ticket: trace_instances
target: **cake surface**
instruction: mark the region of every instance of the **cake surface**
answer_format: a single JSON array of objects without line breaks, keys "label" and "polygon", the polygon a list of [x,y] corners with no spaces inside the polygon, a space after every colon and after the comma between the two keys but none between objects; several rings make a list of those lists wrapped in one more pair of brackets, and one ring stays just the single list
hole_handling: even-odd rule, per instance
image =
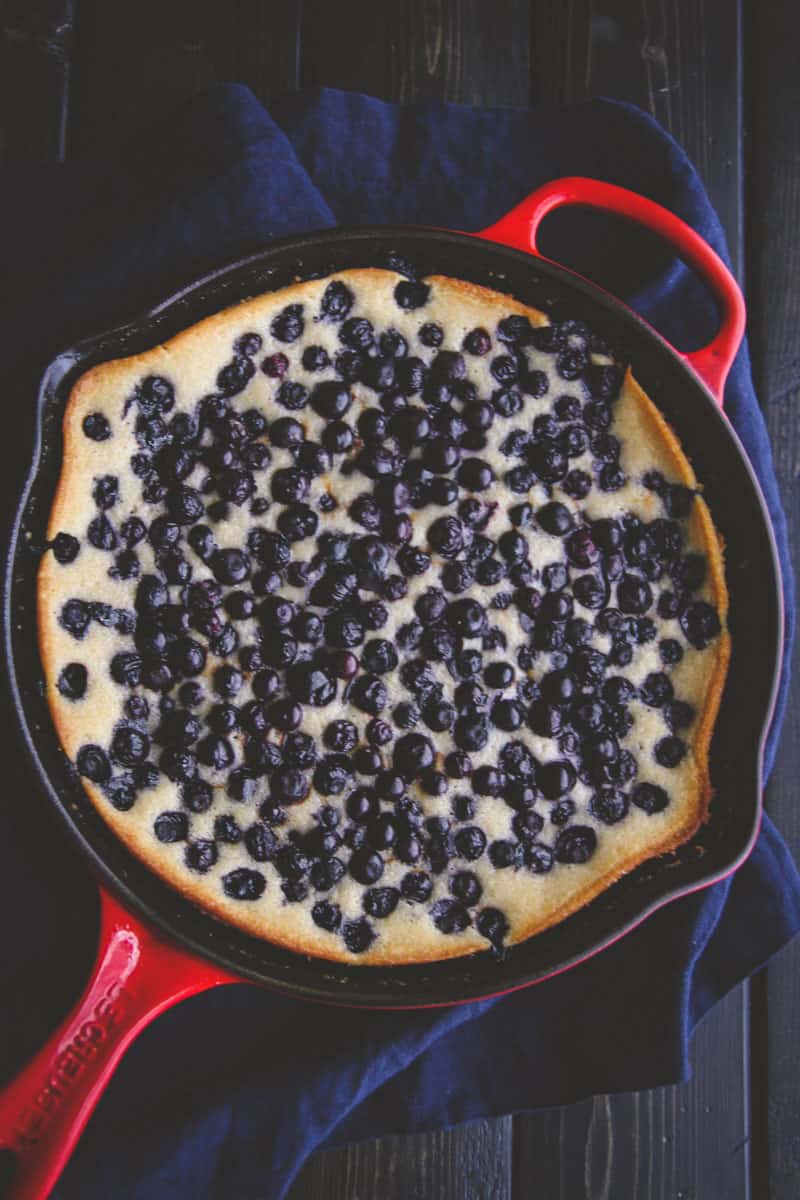
[{"label": "cake surface", "polygon": [[197,904],[258,936],[304,953],[367,964],[430,961],[514,944],[567,917],[637,864],[687,841],[707,815],[711,794],[707,754],[728,663],[727,600],[720,543],[691,466],[662,416],[606,343],[579,321],[558,322],[500,293],[441,276],[416,279],[377,269],[354,269],[248,300],[194,326],[145,354],[99,365],[76,382],[65,413],[63,463],[39,574],[39,635],[48,702],[63,746],[95,807],[132,852]]}]

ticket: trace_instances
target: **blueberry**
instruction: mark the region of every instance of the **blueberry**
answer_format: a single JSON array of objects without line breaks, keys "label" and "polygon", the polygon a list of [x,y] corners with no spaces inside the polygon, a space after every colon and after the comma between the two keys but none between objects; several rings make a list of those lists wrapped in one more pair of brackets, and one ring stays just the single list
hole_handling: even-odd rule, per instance
[{"label": "blueberry", "polygon": [[474,771],[472,778],[472,786],[477,795],[497,796],[502,794],[507,782],[504,772],[485,763]]},{"label": "blueberry", "polygon": [[431,479],[427,486],[428,490],[429,501],[441,507],[447,507],[455,502],[458,496],[458,485],[454,480],[440,476]]},{"label": "blueberry", "polygon": [[646,582],[633,574],[625,573],[617,586],[617,602],[622,612],[640,615],[645,614],[652,604],[652,590]]},{"label": "blueberry", "polygon": [[431,564],[430,556],[419,548],[405,544],[395,557],[398,565],[405,576],[418,576],[424,574],[429,568]]},{"label": "blueberry", "polygon": [[594,830],[587,826],[573,825],[563,830],[557,837],[554,849],[555,857],[558,862],[569,864],[581,864],[587,862],[592,856],[596,848],[597,838]]},{"label": "blueberry", "polygon": [[459,748],[466,751],[477,751],[483,749],[489,740],[489,728],[487,720],[482,716],[461,716],[455,721],[454,732],[454,741]]},{"label": "blueberry", "polygon": [[487,907],[478,914],[476,925],[478,932],[487,939],[496,951],[501,949],[510,927],[505,915],[499,908]]},{"label": "blueberry", "polygon": [[567,495],[576,500],[584,499],[589,494],[592,484],[591,477],[584,471],[577,469],[572,469],[565,477],[562,484],[563,489]]},{"label": "blueberry", "polygon": [[503,689],[509,686],[514,677],[514,670],[510,663],[500,661],[496,661],[489,664],[485,669],[483,673],[483,679],[487,686],[493,689]]},{"label": "blueberry", "polygon": [[525,711],[522,705],[511,699],[499,699],[493,706],[491,712],[491,722],[499,729],[505,732],[512,732],[520,728],[525,719]]},{"label": "blueberry", "polygon": [[319,520],[316,514],[306,504],[293,504],[282,510],[278,518],[278,529],[291,543],[313,536],[318,527]]},{"label": "blueberry", "polygon": [[188,844],[184,853],[184,861],[189,869],[198,873],[207,873],[216,862],[219,855],[214,840],[204,839],[198,839]]},{"label": "blueberry", "polygon": [[602,579],[593,574],[586,574],[576,578],[573,582],[573,592],[576,602],[589,610],[597,610],[603,607],[607,599],[607,588]]},{"label": "blueberry", "polygon": [[669,677],[663,673],[653,672],[648,674],[639,689],[639,696],[645,705],[655,708],[661,708],[673,698],[674,690]]},{"label": "blueberry", "polygon": [[186,840],[189,830],[189,822],[185,812],[179,811],[163,811],[156,819],[153,827],[156,838],[162,843],[169,844]]},{"label": "blueberry", "polygon": [[111,755],[114,760],[124,766],[129,767],[137,765],[146,759],[150,748],[149,736],[136,726],[123,724],[116,729],[111,746]]},{"label": "blueberry", "polygon": [[491,337],[488,331],[481,327],[476,327],[467,333],[463,340],[462,347],[469,354],[478,357],[484,356],[491,349]]},{"label": "blueberry", "polygon": [[256,900],[260,898],[266,887],[266,881],[263,875],[256,870],[245,868],[236,868],[222,877],[223,888],[227,896],[236,900]]},{"label": "blueberry", "polygon": [[680,624],[686,638],[695,649],[702,650],[720,633],[721,627],[717,613],[711,605],[704,601],[696,601],[683,608],[680,614]]},{"label": "blueberry", "polygon": [[375,933],[369,922],[364,917],[356,920],[345,921],[341,927],[341,932],[346,947],[352,954],[360,954],[366,952],[375,939]]},{"label": "blueberry", "polygon": [[454,874],[450,881],[450,891],[454,897],[468,907],[473,906],[479,902],[483,892],[482,886],[478,878],[472,871],[459,871]]},{"label": "blueberry", "polygon": [[430,287],[421,281],[411,280],[403,280],[396,285],[394,292],[394,300],[402,310],[414,310],[424,306],[427,302],[430,292]]},{"label": "blueberry", "polygon": [[345,806],[346,814],[357,824],[364,824],[370,821],[378,814],[378,800],[374,790],[369,787],[360,787],[355,789],[348,795]]},{"label": "blueberry", "polygon": [[316,385],[311,394],[311,406],[319,415],[327,420],[339,420],[347,411],[350,406],[352,399],[349,389],[343,384],[333,380],[329,380]]},{"label": "blueberry", "polygon": [[119,482],[117,476],[105,475],[96,478],[92,492],[92,498],[99,509],[107,510],[114,506],[119,498]]},{"label": "blueberry", "polygon": [[520,857],[520,847],[518,843],[503,839],[492,841],[489,847],[489,855],[492,865],[497,869],[505,869],[519,865]]},{"label": "blueberry", "polygon": [[668,768],[675,768],[682,762],[687,752],[687,746],[683,740],[675,736],[667,736],[658,741],[654,748],[654,757],[659,764]]},{"label": "blueberry", "polygon": [[554,536],[564,537],[574,529],[574,521],[572,515],[567,507],[559,502],[553,501],[538,509],[536,513],[536,521],[545,532]]},{"label": "blueberry", "polygon": [[[204,510],[202,498],[196,489],[186,486],[179,486],[171,490],[167,497],[167,506],[170,517],[179,525],[191,525],[202,517]],[[235,503],[241,503],[244,496],[239,497],[241,492],[251,492],[252,477],[245,472],[226,472],[220,480],[220,494]]]},{"label": "blueberry", "polygon": [[233,749],[229,741],[222,737],[213,735],[209,735],[200,741],[197,747],[197,754],[200,761],[210,768],[221,771],[231,766],[235,757]]},{"label": "blueberry", "polygon": [[664,810],[669,805],[669,797],[666,791],[660,786],[647,782],[643,782],[636,785],[632,793],[632,800],[635,805],[649,815],[654,815]]},{"label": "blueberry", "polygon": [[675,732],[689,727],[694,719],[695,713],[693,706],[684,701],[676,700],[665,705],[663,711],[664,720],[671,731]]},{"label": "blueberry", "polygon": [[[285,380],[280,386],[275,396],[276,402],[283,407],[291,411],[298,411],[304,407],[308,398],[308,391],[301,383]],[[274,444],[273,425],[270,430],[270,437]]]},{"label": "blueberry", "polygon": [[366,735],[371,744],[379,746],[388,744],[393,739],[393,733],[390,725],[386,722],[379,719],[373,719],[368,724],[366,728]]},{"label": "blueberry", "polygon": [[373,884],[381,878],[384,870],[384,863],[381,855],[365,847],[354,852],[350,860],[348,869],[351,876],[358,882],[364,885]]},{"label": "blueberry", "polygon": [[430,525],[427,532],[428,541],[432,548],[445,558],[455,558],[464,547],[464,531],[460,521],[455,517],[449,516],[439,518]]},{"label": "blueberry", "polygon": [[83,433],[87,438],[96,442],[101,442],[106,440],[111,437],[111,427],[106,417],[102,413],[96,412],[86,416],[83,421],[82,425]]},{"label": "blueberry", "polygon": [[539,766],[536,773],[536,781],[544,797],[548,800],[556,800],[570,791],[575,782],[575,770],[567,760],[556,760]]},{"label": "blueberry", "polygon": [[322,707],[332,702],[336,696],[336,683],[329,670],[309,662],[301,662],[289,667],[286,678],[287,685],[290,695],[302,703],[318,707]]},{"label": "blueberry", "polygon": [[456,850],[460,856],[468,861],[474,861],[481,857],[486,847],[486,836],[480,827],[473,825],[465,827],[457,832],[454,839]]},{"label": "blueberry", "polygon": [[411,780],[419,776],[421,772],[433,765],[435,756],[432,742],[423,734],[410,733],[399,739],[395,744],[393,752],[393,762],[395,770],[406,780]]},{"label": "blueberry", "polygon": [[398,656],[393,644],[385,639],[373,639],[366,642],[361,653],[361,666],[367,671],[377,675],[385,674],[395,669],[398,664]]},{"label": "blueberry", "polygon": [[609,825],[616,824],[624,818],[628,811],[628,799],[624,792],[619,788],[611,786],[604,786],[594,793],[590,801],[589,809],[593,816],[603,823]]},{"label": "blueberry", "polygon": [[471,919],[465,907],[458,900],[442,899],[434,904],[430,911],[431,918],[439,931],[445,934],[462,933],[471,923]]},{"label": "blueberry", "polygon": [[312,919],[317,926],[326,931],[332,933],[337,932],[341,925],[342,917],[339,906],[329,901],[322,900],[315,903],[311,911]]},{"label": "blueberry", "polygon": [[454,470],[460,460],[460,449],[452,439],[438,435],[427,440],[423,445],[422,462],[429,471],[438,474],[446,474]]},{"label": "blueberry", "polygon": [[394,887],[368,888],[363,895],[362,904],[364,912],[370,916],[381,919],[388,917],[396,908],[400,898],[400,892]]},{"label": "blueberry", "polygon": [[333,321],[341,321],[346,317],[352,308],[354,301],[352,290],[340,280],[333,280],[327,286],[321,300],[321,312],[323,316]]},{"label": "blueberry", "polygon": [[485,610],[479,602],[470,597],[450,602],[447,612],[447,620],[450,627],[455,633],[466,638],[473,638],[481,636],[485,633],[487,626],[487,619]]},{"label": "blueberry", "polygon": [[306,776],[299,769],[291,767],[284,767],[273,772],[270,782],[271,796],[282,805],[292,805],[302,802],[309,793],[309,783]]},{"label": "blueberry", "polygon": [[569,348],[561,351],[556,360],[556,369],[560,376],[568,381],[573,381],[582,375],[588,364],[587,356],[584,350],[577,348]]},{"label": "blueberry", "polygon": [[244,844],[249,855],[255,862],[263,862],[270,861],[275,857],[278,846],[277,836],[265,825],[261,822],[256,822],[247,828],[244,834]]},{"label": "blueberry", "polygon": [[77,754],[76,763],[79,773],[93,782],[101,784],[105,783],[111,778],[111,768],[108,757],[102,748],[93,744],[88,744],[81,747]]},{"label": "blueberry", "polygon": [[560,801],[554,805],[550,812],[550,819],[551,823],[560,828],[567,824],[576,811],[576,807],[575,802],[571,799],[567,798]]},{"label": "blueberry", "polygon": [[523,494],[528,492],[532,488],[534,481],[534,475],[530,468],[526,466],[518,466],[505,473],[504,480],[509,490],[517,494]]},{"label": "blueberry", "polygon": [[98,549],[106,551],[114,549],[118,544],[116,535],[113,527],[105,515],[100,515],[92,519],[87,529],[87,540]]},{"label": "blueberry", "polygon": [[236,356],[219,371],[216,380],[216,386],[220,394],[226,397],[230,397],[239,394],[246,386],[255,373],[255,366],[248,356],[242,354]]},{"label": "blueberry", "polygon": [[77,640],[82,640],[85,635],[91,620],[91,610],[88,604],[78,599],[70,599],[62,606],[59,619],[62,626]]},{"label": "blueberry", "polygon": [[210,784],[201,779],[191,778],[182,782],[181,794],[182,800],[186,808],[195,813],[201,813],[206,811],[211,807],[213,800],[213,790]]},{"label": "blueberry", "polygon": [[455,711],[452,705],[446,701],[438,698],[432,698],[423,705],[422,715],[426,725],[433,731],[440,732],[450,728],[455,720]]},{"label": "blueberry", "polygon": [[81,663],[73,662],[66,665],[59,674],[57,685],[59,693],[67,699],[74,701],[82,699],[86,691],[88,680],[88,669]]},{"label": "blueberry", "polygon": [[270,327],[271,334],[278,340],[285,343],[290,343],[295,341],[303,334],[304,322],[302,314],[302,304],[293,304],[287,306],[273,318]]},{"label": "blueberry", "polygon": [[500,355],[491,360],[490,367],[491,374],[498,383],[502,385],[507,385],[512,383],[518,378],[519,372],[519,365],[515,358],[507,355]]},{"label": "blueberry", "polygon": [[495,478],[494,473],[488,463],[478,458],[467,458],[460,465],[457,475],[458,484],[472,492],[481,492],[490,487]]}]

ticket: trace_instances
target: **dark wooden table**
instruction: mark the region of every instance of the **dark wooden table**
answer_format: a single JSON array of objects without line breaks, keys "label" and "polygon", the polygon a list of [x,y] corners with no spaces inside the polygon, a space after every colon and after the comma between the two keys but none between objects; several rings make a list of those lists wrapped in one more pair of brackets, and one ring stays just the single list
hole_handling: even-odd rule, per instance
[{"label": "dark wooden table", "polygon": [[[756,381],[769,424],[795,543],[798,535],[797,477],[800,452],[798,319],[800,310],[800,142],[797,48],[800,43],[800,7],[795,0],[392,0],[0,0],[0,163],[61,161],[118,139],[184,97],[216,80],[240,80],[266,102],[275,90],[311,85],[339,86],[393,100],[433,98],[477,104],[545,105],[604,95],[633,101],[654,115],[681,142],[698,166],[726,229],[734,265],[747,294]],[[290,1192],[293,1200],[508,1200],[531,1196],[548,1200],[796,1200],[800,1195],[800,946],[795,945],[750,984],[739,987],[708,1017],[694,1041],[694,1079],[685,1085],[623,1096],[602,1096],[571,1107],[487,1121],[446,1133],[381,1141],[315,1156]],[[766,805],[796,851],[800,850],[800,813],[794,799],[800,764],[800,709],[796,695]]]}]

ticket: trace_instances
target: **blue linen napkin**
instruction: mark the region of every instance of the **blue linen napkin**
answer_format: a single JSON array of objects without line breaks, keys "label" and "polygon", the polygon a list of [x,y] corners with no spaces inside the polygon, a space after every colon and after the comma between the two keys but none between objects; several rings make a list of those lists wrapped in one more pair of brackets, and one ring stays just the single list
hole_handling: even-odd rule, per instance
[{"label": "blue linen napkin", "polygon": [[[800,878],[774,825],[766,818],[756,849],[732,879],[667,906],[617,945],[565,975],[498,1001],[409,1014],[320,1009],[245,986],[219,989],[172,1009],[147,1030],[125,1059],[54,1194],[61,1200],[149,1200],[191,1194],[198,1200],[280,1197],[314,1148],[381,1134],[438,1128],[475,1117],[568,1102],[593,1093],[650,1087],[687,1078],[691,1029],[726,991],[765,962],[800,928]],[[561,174],[584,174],[631,187],[675,210],[724,255],[724,236],[696,173],[681,150],[650,118],[632,107],[603,100],[556,111],[481,109],[427,103],[402,107],[331,90],[283,95],[266,112],[246,88],[230,84],[197,97],[145,135],[97,160],[7,173],[0,194],[0,256],[6,301],[0,332],[5,434],[0,441],[0,493],[7,513],[16,500],[33,434],[27,402],[48,358],[71,342],[134,313],[206,270],[261,247],[274,236],[337,224],[422,223],[472,230],[491,223],[538,185]],[[92,954],[97,904],[88,874],[34,798],[8,713],[1,742],[8,785],[0,809],[0,1030],[0,1071],[7,1075],[24,1059],[74,997]],[[630,300],[680,347],[701,344],[714,329],[713,305],[688,272],[659,245],[592,213],[572,212],[556,215],[543,231],[542,249]],[[726,406],[763,486],[781,550],[789,640],[795,612],[786,535],[767,439],[743,348],[726,388]],[[789,645],[766,759],[771,767],[786,699]],[[592,1021],[585,1021],[586,996],[592,996]]]}]

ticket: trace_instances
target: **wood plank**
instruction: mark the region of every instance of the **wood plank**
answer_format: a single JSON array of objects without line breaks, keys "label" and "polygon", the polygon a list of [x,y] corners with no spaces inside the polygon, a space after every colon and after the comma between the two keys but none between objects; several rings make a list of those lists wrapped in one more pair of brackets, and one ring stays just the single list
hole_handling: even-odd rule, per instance
[{"label": "wood plank", "polygon": [[79,0],[79,37],[76,59],[76,83],[70,135],[72,151],[81,152],[115,143],[201,89],[216,82],[235,81],[246,84],[265,102],[276,91],[297,86],[299,75],[299,39],[302,6],[294,0],[273,0],[269,5],[257,0],[237,0],[237,4],[220,4],[213,0],[139,0],[134,6],[123,0]]},{"label": "wood plank", "polygon": [[743,174],[742,125],[742,0],[599,0],[534,0],[531,24],[532,102],[550,104],[571,103],[600,95],[634,103],[655,117],[681,144],[698,169],[726,230],[737,273],[743,265],[739,252],[743,227],[741,192]]},{"label": "wood plank", "polygon": [[318,1154],[307,1165],[288,1194],[288,1200],[385,1200],[511,1200],[512,1122],[510,1118],[478,1122],[453,1130],[412,1137],[391,1137]]},{"label": "wood plank", "polygon": [[749,1195],[747,1100],[744,1088],[721,1089],[716,1082],[726,1062],[742,1058],[740,1000],[735,993],[726,998],[697,1031],[693,1051],[694,1079],[681,1085],[616,1096],[600,1096],[572,1106],[519,1116],[515,1120],[514,1197],[520,1200],[536,1195],[551,1200],[700,1200],[719,1197],[728,1200],[745,1200]]},{"label": "wood plank", "polygon": [[526,0],[495,0],[489,14],[484,0],[407,0],[403,3],[379,5],[370,0],[342,0],[334,5],[327,0],[306,0],[304,21],[301,77],[304,85],[339,87],[367,93],[387,100],[404,101],[432,99],[474,104],[527,104],[529,93],[529,33],[530,7]]},{"label": "wood plank", "polygon": [[0,0],[0,165],[50,162],[64,157],[74,20],[73,0]]},{"label": "wood plank", "polygon": [[[786,97],[796,92],[796,46],[800,31],[800,10],[792,0],[776,0],[768,5],[751,4],[749,31],[753,81],[749,105],[748,219],[747,236],[751,340],[756,383],[765,411],[789,525],[790,545],[800,545],[800,509],[797,484],[800,459],[800,360],[796,331],[800,316],[800,251],[795,234],[800,216],[800,130]],[[797,1036],[797,1014],[800,1009],[800,948],[795,941],[758,979],[753,988],[754,1077],[760,1096],[756,1110],[759,1126],[754,1165],[754,1193],[772,1200],[794,1200],[800,1193],[800,1047]],[[800,678],[795,671],[787,719],[775,769],[765,803],[796,857],[800,856],[800,815],[797,804],[797,781],[800,770]]]}]

